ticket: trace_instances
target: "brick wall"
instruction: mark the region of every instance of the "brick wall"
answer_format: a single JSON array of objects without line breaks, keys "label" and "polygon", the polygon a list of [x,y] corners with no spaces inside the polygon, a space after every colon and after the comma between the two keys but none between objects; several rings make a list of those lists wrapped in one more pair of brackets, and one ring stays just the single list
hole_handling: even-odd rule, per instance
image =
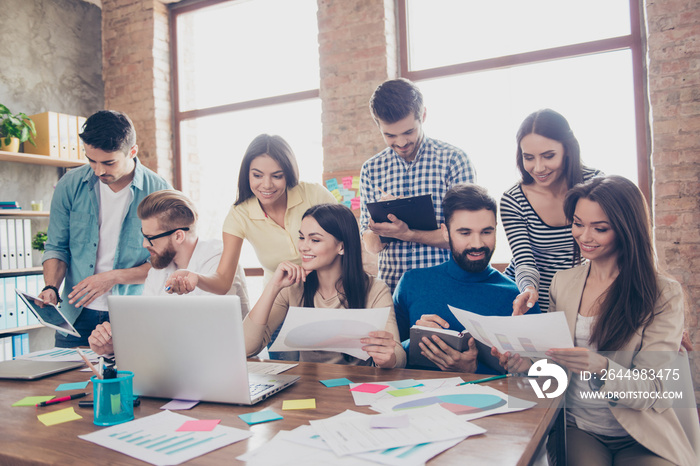
[{"label": "brick wall", "polygon": [[170,89],[169,30],[167,7],[157,0],[102,0],[103,49],[103,77],[105,85],[105,108],[122,111],[128,114],[136,127],[140,161],[172,182],[172,155]]},{"label": "brick wall", "polygon": [[[696,350],[700,350],[700,325],[697,314],[700,307],[700,207],[700,3],[695,0],[664,0],[660,1],[646,1],[648,48],[648,83],[651,107],[650,112],[653,147],[652,159],[655,237],[660,268],[678,280],[683,286],[686,297],[686,323]],[[696,387],[700,386],[700,357],[693,357]]]}]

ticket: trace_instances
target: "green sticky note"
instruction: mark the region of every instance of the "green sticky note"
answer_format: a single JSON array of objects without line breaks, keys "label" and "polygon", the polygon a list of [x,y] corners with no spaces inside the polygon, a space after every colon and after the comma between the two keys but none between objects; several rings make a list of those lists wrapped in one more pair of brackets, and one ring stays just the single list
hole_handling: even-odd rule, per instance
[{"label": "green sticky note", "polygon": [[22,399],[12,404],[13,407],[34,406],[39,403],[53,399],[56,396],[50,395],[52,396],[29,396]]},{"label": "green sticky note", "polygon": [[393,396],[398,397],[418,394],[422,394],[423,392],[414,387],[411,387],[407,388],[388,391],[386,392],[390,394]]},{"label": "green sticky note", "polygon": [[73,420],[82,419],[82,416],[81,416],[75,412],[73,407],[66,408],[56,411],[49,413],[38,415],[37,417],[41,422],[47,426],[51,426],[53,425],[71,421]]},{"label": "green sticky note", "polygon": [[249,413],[238,415],[238,417],[248,424],[250,425],[284,419],[279,415],[275,412],[271,410],[264,410],[262,411]]},{"label": "green sticky note", "polygon": [[326,386],[327,387],[332,388],[330,387],[344,386],[348,385],[352,383],[353,382],[346,378],[336,378],[338,379],[333,379],[321,380],[320,382]]}]

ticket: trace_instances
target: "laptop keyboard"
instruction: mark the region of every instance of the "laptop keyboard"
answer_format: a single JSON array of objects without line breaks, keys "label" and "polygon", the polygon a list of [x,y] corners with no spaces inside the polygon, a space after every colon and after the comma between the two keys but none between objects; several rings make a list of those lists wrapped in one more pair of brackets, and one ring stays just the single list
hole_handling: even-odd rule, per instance
[{"label": "laptop keyboard", "polygon": [[249,385],[250,393],[251,397],[254,397],[266,390],[273,387],[274,386],[273,384],[257,383],[250,383]]}]

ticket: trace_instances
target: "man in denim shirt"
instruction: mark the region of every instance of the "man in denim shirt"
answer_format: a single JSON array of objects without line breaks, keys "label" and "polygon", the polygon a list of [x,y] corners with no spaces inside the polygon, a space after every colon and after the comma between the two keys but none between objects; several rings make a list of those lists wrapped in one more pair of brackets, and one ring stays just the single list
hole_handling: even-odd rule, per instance
[{"label": "man in denim shirt", "polygon": [[[55,343],[58,347],[88,346],[88,336],[97,325],[108,320],[106,297],[110,294],[140,294],[150,266],[147,260],[150,254],[142,245],[141,222],[137,215],[137,208],[142,199],[152,192],[171,188],[163,178],[141,165],[137,158],[136,134],[132,122],[124,113],[102,110],[88,118],[81,134],[89,164],[72,170],[62,177],[57,185],[52,199],[48,234],[43,261],[43,273],[46,286],[38,297],[53,304],[63,301],[61,310],[80,334],[81,338],[56,332]],[[58,295],[58,290],[65,279],[61,300]]]}]

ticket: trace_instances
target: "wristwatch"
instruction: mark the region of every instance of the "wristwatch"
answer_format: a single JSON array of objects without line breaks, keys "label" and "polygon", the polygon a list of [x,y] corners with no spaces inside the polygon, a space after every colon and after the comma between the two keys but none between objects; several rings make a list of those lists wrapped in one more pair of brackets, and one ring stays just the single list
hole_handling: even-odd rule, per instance
[{"label": "wristwatch", "polygon": [[60,296],[58,288],[54,286],[50,285],[46,285],[42,290],[42,292],[50,289],[54,291],[56,295],[57,299],[57,303],[61,303],[62,301],[61,297]]}]

